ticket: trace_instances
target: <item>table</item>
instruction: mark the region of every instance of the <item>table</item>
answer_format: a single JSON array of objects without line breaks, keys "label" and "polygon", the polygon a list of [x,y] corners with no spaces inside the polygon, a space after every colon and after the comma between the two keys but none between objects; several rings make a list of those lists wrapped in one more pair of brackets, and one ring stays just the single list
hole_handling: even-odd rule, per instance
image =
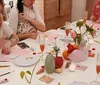
[{"label": "table", "polygon": [[[53,83],[52,81],[49,85],[56,85],[59,83],[57,82],[61,82],[61,85],[67,85],[75,81],[80,81],[88,83],[92,82],[91,81],[96,79],[96,69],[95,71],[96,65],[96,57],[92,58],[88,57],[89,58],[85,61],[79,63],[77,64],[81,64],[89,67],[86,70],[86,71],[75,70],[75,72],[71,72],[67,69],[65,69],[65,65],[67,61],[64,61],[64,64],[62,68],[62,73],[60,74],[55,73],[51,74],[47,74],[46,72],[43,73],[38,75],[34,74],[33,76],[32,83],[30,85],[48,85],[48,84],[45,83],[39,80],[39,79],[42,75],[46,75],[52,77],[50,78],[54,78]],[[0,74],[4,73],[6,70],[6,72],[15,70],[16,71],[12,73],[1,77],[0,76],[0,80],[6,78],[8,78],[9,82],[8,82],[3,85],[29,85],[28,83],[27,83],[25,79],[21,79],[20,76],[20,71],[25,71],[29,70],[31,71],[33,67],[34,66],[26,67],[21,67],[17,66],[11,62],[0,62],[0,65],[9,64],[10,66],[10,68],[0,68]],[[27,39],[22,42],[24,42],[30,46],[31,47],[32,47],[36,46],[37,43],[37,48],[36,50],[39,51],[38,39],[37,41],[32,39]],[[99,44],[95,42],[91,45],[91,48],[94,47],[97,49],[94,51],[96,54],[100,52],[99,51],[100,44]],[[36,73],[43,64],[43,62],[40,62],[37,67],[34,73]],[[64,42],[63,42],[58,39],[57,42],[58,42],[57,45],[59,45],[59,43],[63,43],[60,46],[61,47],[62,47],[61,49],[63,49],[63,45]],[[60,34],[65,35],[61,33],[63,33],[63,31],[56,30],[56,33]],[[48,50],[48,48],[45,49]]]}]

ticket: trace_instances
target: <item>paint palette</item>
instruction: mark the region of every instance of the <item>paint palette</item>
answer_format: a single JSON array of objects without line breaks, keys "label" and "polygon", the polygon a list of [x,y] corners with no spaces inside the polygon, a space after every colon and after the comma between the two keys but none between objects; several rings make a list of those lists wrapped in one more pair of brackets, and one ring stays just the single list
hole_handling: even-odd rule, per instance
[{"label": "paint palette", "polygon": [[14,59],[13,62],[14,64],[22,67],[25,67],[34,65],[36,63],[38,59],[36,55],[33,56],[29,57],[31,56],[24,57],[26,56],[20,56]]},{"label": "paint palette", "polygon": [[70,84],[68,85],[90,85],[90,84],[83,82],[74,82]]}]

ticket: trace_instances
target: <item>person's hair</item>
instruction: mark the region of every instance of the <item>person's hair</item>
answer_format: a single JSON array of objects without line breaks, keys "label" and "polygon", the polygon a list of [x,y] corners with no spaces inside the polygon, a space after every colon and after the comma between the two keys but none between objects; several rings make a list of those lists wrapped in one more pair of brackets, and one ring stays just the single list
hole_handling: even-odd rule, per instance
[{"label": "person's hair", "polygon": [[4,1],[2,0],[0,0],[0,4],[4,7]]},{"label": "person's hair", "polygon": [[23,0],[17,0],[17,8],[19,12],[19,13],[23,12]]},{"label": "person's hair", "polygon": [[[3,14],[2,12],[3,16],[3,20],[6,21],[7,19],[7,15],[5,9],[4,9],[3,10]],[[4,0],[0,0],[0,4],[2,5],[3,9],[4,7]]]}]

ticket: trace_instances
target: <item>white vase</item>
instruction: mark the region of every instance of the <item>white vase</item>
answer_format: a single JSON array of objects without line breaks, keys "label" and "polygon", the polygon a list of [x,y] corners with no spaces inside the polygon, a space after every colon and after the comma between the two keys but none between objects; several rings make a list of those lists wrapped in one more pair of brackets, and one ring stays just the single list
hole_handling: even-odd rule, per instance
[{"label": "white vase", "polygon": [[73,52],[68,55],[70,56],[68,56],[71,61],[77,63],[77,62],[81,62],[87,59],[88,57],[88,51],[86,47],[82,48],[84,49],[77,49],[73,51]]}]

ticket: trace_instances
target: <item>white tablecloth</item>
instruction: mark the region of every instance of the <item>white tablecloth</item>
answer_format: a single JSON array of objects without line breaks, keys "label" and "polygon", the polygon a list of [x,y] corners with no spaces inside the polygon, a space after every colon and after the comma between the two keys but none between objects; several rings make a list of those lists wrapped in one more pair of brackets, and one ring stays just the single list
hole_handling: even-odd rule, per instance
[{"label": "white tablecloth", "polygon": [[[61,85],[67,85],[75,81],[79,81],[83,82],[90,83],[91,81],[96,79],[96,57],[92,58],[88,57],[89,58],[85,61],[78,63],[79,64],[84,65],[88,67],[85,71],[75,70],[75,72],[71,72],[67,69],[65,69],[65,65],[67,61],[64,61],[64,64],[62,68],[62,73],[60,74],[55,73],[51,74],[47,74],[46,71],[43,73],[38,75],[34,74],[40,69],[41,65],[44,65],[42,60],[41,62],[40,62],[37,67],[34,73],[31,85],[57,85],[59,81],[60,83],[61,81]],[[0,81],[1,80],[5,78],[6,78],[10,81],[4,84],[5,85],[29,85],[26,81],[25,79],[21,79],[20,76],[20,72],[23,71],[32,70],[33,66],[27,67],[21,67],[17,66],[11,62],[0,62],[0,66],[1,65],[9,64],[11,66],[8,68],[0,68],[0,74],[4,74],[3,73],[15,70],[16,71],[12,73],[4,76],[0,77]],[[39,52],[39,45],[38,40],[27,39],[22,42],[24,42],[31,47],[32,47],[37,51]],[[47,84],[39,80],[39,79],[42,75],[46,75],[52,77],[50,78],[54,78],[54,80],[49,84]],[[91,48],[94,47],[97,49],[94,52],[97,54],[99,51],[100,44],[99,44],[95,42],[91,45]],[[64,46],[63,46],[65,42],[61,41],[58,38],[57,40],[57,45],[61,47],[61,49],[64,49]],[[64,35],[61,33],[65,33],[62,31],[58,31],[60,30],[56,31],[56,33]],[[48,49],[48,47],[46,47],[45,50],[46,52]],[[60,56],[62,54],[61,52]],[[47,39],[46,42],[47,44]]]}]

